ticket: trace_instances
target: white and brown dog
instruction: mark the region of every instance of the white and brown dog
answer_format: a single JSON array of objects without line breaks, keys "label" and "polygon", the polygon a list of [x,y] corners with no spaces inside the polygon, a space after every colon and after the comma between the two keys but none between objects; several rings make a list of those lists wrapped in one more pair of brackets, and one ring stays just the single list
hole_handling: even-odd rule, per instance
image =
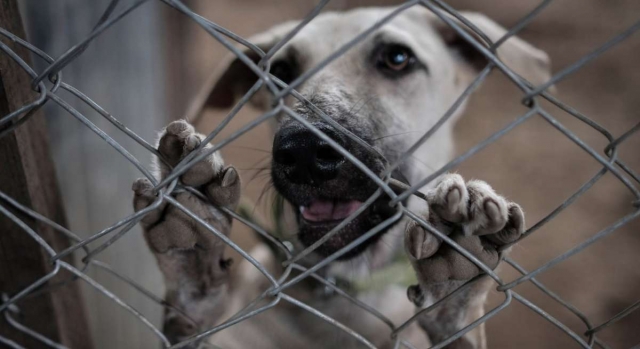
[{"label": "white and brown dog", "polygon": [[[322,112],[372,147],[364,147],[319,117],[306,103],[290,100],[292,109],[364,163],[372,172],[380,174],[440,118],[487,63],[481,54],[427,9],[416,7],[406,10],[300,85],[297,90]],[[182,311],[167,310],[164,331],[173,342],[183,340],[228,319],[271,285],[247,260],[240,264],[237,276],[230,277],[224,254],[225,244],[175,206],[164,204],[142,220],[145,235],[165,277],[167,289],[166,300]],[[272,151],[271,175],[276,191],[297,210],[297,247],[308,247],[357,210],[378,188],[373,182],[342,155],[290,116],[278,115]],[[400,254],[407,254],[420,284],[409,289],[393,284],[368,289],[346,288],[352,296],[374,308],[397,325],[482,272],[473,263],[419,225],[404,218],[319,271],[326,277],[345,281],[386,267]],[[422,190],[429,202],[410,199],[407,206],[493,269],[498,266],[500,247],[516,240],[524,230],[524,218],[520,207],[496,194],[486,182],[464,181],[460,175],[447,173]],[[223,348],[355,348],[364,346],[344,331],[291,303],[281,302],[276,307],[208,337],[208,342]],[[314,19],[277,52],[272,60],[271,73],[287,84],[394,10],[393,8],[365,8],[342,13],[325,13]],[[178,201],[225,234],[230,232],[231,219],[215,206],[237,207],[240,195],[240,179],[234,167],[226,167],[217,152],[182,174],[182,184],[198,188],[209,197],[206,202],[186,190],[174,195]],[[490,282],[481,280],[414,322],[401,335],[417,349],[441,342],[482,315]],[[308,279],[284,291],[288,295],[316,309],[358,333],[378,348],[391,348],[394,343],[388,325],[341,296],[329,292],[317,281]],[[453,152],[452,121],[448,122],[415,152],[395,173],[398,179],[414,184],[448,161]],[[212,78],[200,100],[202,108],[228,108],[257,81],[257,76],[239,60],[232,60]],[[347,245],[395,213],[389,206],[389,198],[383,195],[301,263],[310,265]],[[505,64],[535,85],[549,78],[548,55],[514,36],[501,45],[497,53]],[[157,147],[169,164],[158,163],[161,178],[204,139],[187,122],[175,121],[164,130]],[[266,52],[283,38],[299,22],[287,22],[250,40]],[[494,42],[507,31],[481,14],[462,14]],[[447,346],[451,348],[486,348],[486,341],[482,325]],[[283,270],[281,261],[269,247],[260,246],[251,254],[276,275]],[[148,181],[140,179],[134,184],[136,212],[146,207],[155,199]],[[254,97],[253,105],[266,110],[271,105],[266,90]],[[459,107],[452,119],[460,115],[464,106]]]}]

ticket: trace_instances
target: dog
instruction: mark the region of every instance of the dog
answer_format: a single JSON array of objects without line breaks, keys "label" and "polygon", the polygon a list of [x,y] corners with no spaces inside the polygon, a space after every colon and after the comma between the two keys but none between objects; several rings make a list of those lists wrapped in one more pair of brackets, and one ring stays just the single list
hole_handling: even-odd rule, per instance
[{"label": "dog", "polygon": [[[296,251],[312,245],[354,212],[363,211],[298,264],[309,267],[342,249],[382,222],[393,223],[317,272],[328,280],[339,280],[350,297],[379,311],[376,317],[326,285],[310,277],[282,291],[288,297],[278,305],[212,335],[205,340],[220,348],[357,348],[371,346],[390,349],[397,343],[384,319],[397,326],[474,278],[478,279],[400,331],[401,344],[421,348],[440,343],[483,315],[485,299],[492,282],[481,269],[422,225],[405,216],[393,221],[398,211],[389,205],[390,198],[382,192],[366,209],[362,205],[379,189],[375,182],[337,150],[288,113],[275,116],[271,174],[275,190],[294,208],[297,227]],[[304,100],[287,97],[286,106],[350,153],[372,172],[380,175],[436,123],[487,64],[485,57],[449,25],[425,8],[416,6],[405,10],[295,88]],[[144,234],[165,278],[167,307],[164,320],[164,333],[174,343],[225,322],[273,284],[245,259],[232,276],[224,252],[226,244],[180,208],[164,201],[141,220]],[[426,201],[413,196],[402,204],[493,269],[498,266],[504,248],[517,240],[524,231],[524,215],[521,207],[497,194],[485,181],[465,181],[459,174],[447,173],[420,189]],[[287,85],[396,8],[365,8],[320,14],[274,54],[270,72]],[[234,166],[226,166],[217,151],[180,175],[182,185],[199,189],[206,198],[184,189],[173,194],[174,199],[224,235],[229,235],[232,217],[221,208],[236,209],[241,195],[241,180]],[[404,183],[416,183],[450,160],[454,149],[453,126],[464,110],[465,100],[447,121],[390,175]],[[196,99],[195,114],[210,109],[229,109],[259,78],[240,60],[232,57],[217,70]],[[519,38],[511,37],[496,50],[502,62],[534,85],[550,78],[549,56]],[[162,179],[205,138],[182,119],[169,124],[161,134],[157,146],[165,161],[157,161],[157,177]],[[399,254],[408,258],[419,283],[410,287],[391,284],[361,289],[348,282],[391,265]],[[287,35],[299,22],[285,22],[249,40],[266,52]],[[266,244],[261,244],[249,254],[276,277],[283,272],[282,259]],[[461,14],[495,43],[507,30],[478,12]],[[158,199],[149,180],[140,179],[133,184],[135,212],[147,208]],[[446,348],[487,348],[484,328],[481,324],[448,344]],[[263,88],[250,101],[256,107],[268,111],[272,105],[271,94]],[[338,322],[326,321],[296,303],[304,303]],[[258,63],[260,57],[246,49],[246,55]],[[358,333],[360,338],[340,328],[344,326]],[[274,300],[266,296],[261,306]]]}]

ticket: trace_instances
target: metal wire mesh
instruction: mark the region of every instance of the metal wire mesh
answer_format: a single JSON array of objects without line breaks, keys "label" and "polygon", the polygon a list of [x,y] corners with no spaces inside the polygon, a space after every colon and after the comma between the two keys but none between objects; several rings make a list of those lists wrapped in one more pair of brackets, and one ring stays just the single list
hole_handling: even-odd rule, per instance
[{"label": "metal wire mesh", "polygon": [[[259,78],[253,88],[245,94],[217,128],[207,136],[199,148],[179,163],[165,179],[158,181],[144,165],[111,137],[65,101],[58,93],[62,90],[70,92],[155,156],[162,157],[153,145],[138,136],[79,90],[64,82],[62,75],[63,68],[78,57],[92,40],[147,1],[141,0],[120,8],[117,0],[112,1],[91,34],[59,57],[54,58],[1,27],[0,34],[24,47],[49,65],[38,73],[5,44],[0,43],[0,49],[32,77],[32,88],[40,94],[38,98],[0,119],[0,126],[10,125],[0,133],[1,138],[18,128],[46,103],[54,103],[63,108],[116,150],[153,183],[159,194],[155,203],[85,239],[0,192],[0,211],[18,225],[46,251],[55,268],[16,294],[4,295],[0,311],[15,330],[26,333],[47,346],[58,348],[62,346],[16,321],[12,314],[28,304],[19,302],[26,297],[51,291],[55,286],[48,282],[63,269],[75,275],[73,281],[81,279],[136,317],[154,333],[166,348],[179,348],[191,344],[275,307],[281,302],[293,304],[340,328],[367,347],[375,347],[367,338],[319,311],[287,294],[287,289],[306,278],[313,278],[389,325],[396,347],[413,347],[402,336],[402,331],[421,314],[432,311],[454,294],[448,295],[397,326],[370,306],[354,298],[317,272],[330,263],[395,222],[403,215],[407,215],[474,263],[494,280],[497,290],[504,293],[504,301],[498,306],[448,338],[431,347],[442,348],[499,313],[515,299],[563,331],[584,348],[607,347],[597,336],[599,332],[640,308],[639,300],[605,322],[594,324],[587,316],[536,280],[537,276],[585,249],[634,219],[640,214],[640,177],[617,156],[617,148],[640,129],[639,123],[619,137],[546,92],[549,88],[640,29],[640,21],[560,72],[540,86],[532,86],[499,60],[495,54],[496,48],[525,27],[553,1],[546,0],[523,18],[500,40],[491,42],[459,13],[440,0],[410,0],[402,5],[287,85],[269,75],[270,58],[287,42],[317,16],[329,1],[322,1],[281,41],[267,53],[238,35],[200,16],[179,0],[162,0],[165,4],[185,14],[248,66]],[[440,120],[405,154],[396,162],[389,165],[385,173],[389,173],[422,144],[453,114],[463,100],[494,70],[500,71],[526,95],[522,102],[529,110],[488,138],[398,195],[391,187],[387,178],[379,176],[328,136],[284,104],[284,97],[291,96],[302,101],[304,97],[294,90],[308,79],[400,13],[414,6],[422,6],[431,11],[486,57],[489,63]],[[529,236],[572,204],[607,173],[613,174],[634,195],[633,211],[581,243],[533,270],[527,271],[512,259],[506,257],[504,261],[522,275],[511,281],[503,280],[489,267],[419,216],[402,205],[402,200],[414,194],[422,187],[494,142],[521,124],[535,117],[541,117],[600,163],[602,168],[573,194],[545,217],[528,229],[519,241]],[[254,223],[227,209],[227,213],[271,241],[287,258],[285,272],[281,275],[273,275],[233,241],[178,202],[172,195],[179,190],[195,190],[182,186],[178,177],[196,163],[279,113],[285,113],[306,127],[345,157],[380,187],[370,201],[381,195],[389,195],[397,213],[337,252],[308,269],[295,262],[318,246],[322,241],[303,251],[291,251],[287,245]],[[147,214],[164,202],[177,207],[218,237],[256,267],[272,286],[243,310],[220,325],[206,329],[185,341],[173,344],[142,314],[84,273],[89,267],[107,270],[163,307],[174,307],[94,257],[123,236]],[[273,108],[210,148],[204,150],[204,145],[213,140],[262,85],[266,87],[278,102]],[[512,289],[523,282],[530,282],[584,323],[584,332],[579,334]],[[542,99],[550,102],[601,134],[608,143],[602,153],[588,145],[540,105]],[[71,240],[73,245],[64,251],[56,251],[11,210],[16,211],[51,227]],[[82,267],[76,267],[62,260],[66,255],[83,252]],[[260,62],[256,63],[234,44],[239,44],[260,57]],[[318,117],[342,130],[332,119],[315,108]],[[0,342],[12,348],[22,348],[9,338],[0,337]],[[356,142],[363,142],[348,131],[344,135]],[[473,279],[459,288],[458,293],[477,280]],[[96,246],[89,245],[106,236],[106,241]],[[268,300],[267,305],[257,306],[261,300]],[[44,83],[48,79],[51,83],[50,88]],[[469,30],[476,33],[477,37],[469,34]]]}]

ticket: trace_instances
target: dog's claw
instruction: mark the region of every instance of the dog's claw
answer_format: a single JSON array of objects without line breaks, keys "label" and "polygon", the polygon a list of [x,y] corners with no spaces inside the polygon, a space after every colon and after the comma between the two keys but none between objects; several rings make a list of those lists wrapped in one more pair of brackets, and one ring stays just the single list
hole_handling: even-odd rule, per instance
[{"label": "dog's claw", "polygon": [[407,251],[410,255],[411,258],[418,260],[430,257],[439,249],[441,240],[434,235],[425,230],[421,225],[414,221],[409,223],[406,229],[405,238],[405,243]]},{"label": "dog's claw", "polygon": [[135,195],[142,196],[156,196],[152,194],[153,190],[153,186],[151,182],[146,178],[140,178],[133,182],[132,187],[133,192],[134,191]]},{"label": "dog's claw", "polygon": [[221,184],[222,187],[228,187],[235,183],[238,179],[238,174],[235,168],[231,167],[226,170],[225,171]]},{"label": "dog's claw", "polygon": [[454,187],[449,190],[446,200],[447,206],[448,211],[452,212],[453,211],[460,205],[462,197],[461,190],[462,189],[458,187]]},{"label": "dog's claw", "polygon": [[[178,120],[169,124],[165,129],[158,143],[158,150],[170,166],[175,166],[200,145],[205,137],[195,132],[195,128],[183,120]],[[197,187],[204,185],[210,182],[223,170],[224,163],[222,158],[218,152],[214,152],[190,167],[180,178],[185,185]],[[160,163],[161,171],[161,177],[166,176],[172,169]],[[201,151],[206,151],[210,149],[212,145],[206,144]]]}]

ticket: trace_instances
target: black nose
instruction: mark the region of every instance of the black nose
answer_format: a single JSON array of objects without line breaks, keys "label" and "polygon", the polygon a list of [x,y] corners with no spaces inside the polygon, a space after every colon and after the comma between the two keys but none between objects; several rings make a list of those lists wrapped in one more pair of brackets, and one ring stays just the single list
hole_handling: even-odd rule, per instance
[{"label": "black nose", "polygon": [[[273,159],[278,168],[275,170],[281,170],[290,181],[296,183],[316,185],[328,180],[336,178],[340,168],[346,159],[325,141],[321,139],[309,130],[300,125],[292,125],[281,128],[275,135],[273,147]],[[344,137],[329,126],[321,123],[317,123],[313,125],[344,148],[345,142]]]}]

